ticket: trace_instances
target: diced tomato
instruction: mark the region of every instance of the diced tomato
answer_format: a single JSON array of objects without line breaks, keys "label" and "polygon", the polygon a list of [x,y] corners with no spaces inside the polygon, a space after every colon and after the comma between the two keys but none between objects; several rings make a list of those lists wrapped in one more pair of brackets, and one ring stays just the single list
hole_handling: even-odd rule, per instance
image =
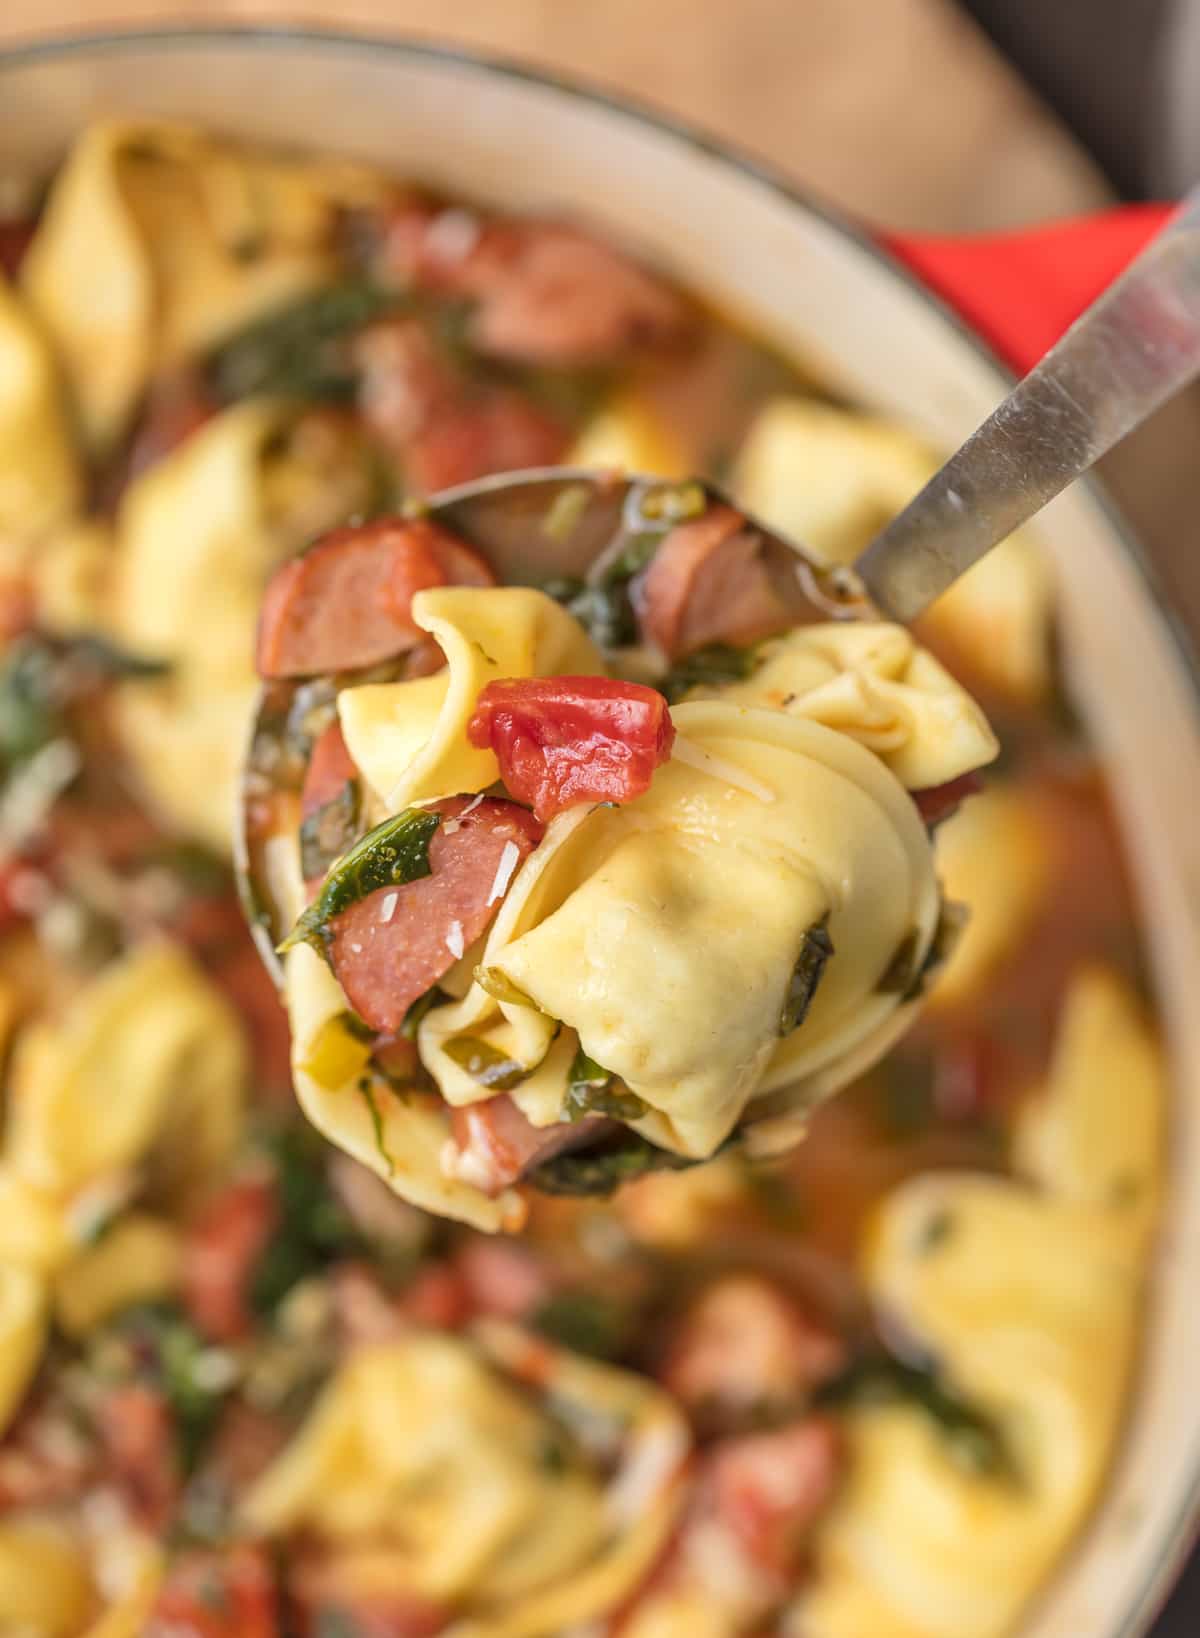
[{"label": "diced tomato", "polygon": [[631,583],[631,596],[642,637],[671,661],[710,644],[742,645],[779,632],[815,616],[798,575],[773,575],[763,551],[762,537],[734,508],[715,504],[699,516],[676,526],[666,535],[645,570]]},{"label": "diced tomato", "polygon": [[451,1110],[451,1123],[456,1152],[452,1161],[454,1171],[463,1180],[491,1195],[498,1195],[531,1168],[565,1151],[590,1145],[616,1128],[616,1123],[597,1119],[535,1127],[506,1093]]},{"label": "diced tomato", "polygon": [[343,910],[331,923],[328,947],[329,961],[352,1006],[373,1029],[389,1033],[397,1032],[410,1005],[432,987],[483,932],[498,910],[516,868],[541,838],[542,827],[526,809],[495,797],[476,802],[455,798],[433,805],[444,816],[429,845],[430,875],[399,886],[379,888]]},{"label": "diced tomato", "polygon": [[266,1550],[241,1543],[223,1552],[188,1551],[170,1567],[144,1638],[279,1638],[281,1627],[275,1577]]},{"label": "diced tomato", "polygon": [[455,1262],[464,1283],[472,1312],[516,1320],[525,1319],[542,1305],[551,1292],[551,1282],[530,1251],[518,1244],[490,1238],[472,1237],[457,1250]]},{"label": "diced tomato", "polygon": [[10,280],[16,278],[26,251],[33,238],[36,224],[30,219],[18,217],[0,217],[0,272]]},{"label": "diced tomato", "polygon": [[735,1274],[716,1279],[691,1305],[678,1322],[659,1375],[664,1384],[690,1411],[711,1422],[736,1422],[754,1412],[774,1406],[799,1404],[819,1385],[837,1374],[846,1361],[846,1345],[840,1337],[773,1282],[756,1274]]},{"label": "diced tomato", "polygon": [[391,270],[406,281],[434,291],[473,299],[477,304],[469,325],[470,340],[484,352],[532,364],[568,366],[602,362],[632,348],[660,345],[677,339],[687,327],[687,309],[670,287],[617,250],[575,228],[549,221],[481,220],[462,210],[410,204],[395,215],[389,227],[385,254]]},{"label": "diced tomato", "polygon": [[454,1266],[445,1262],[432,1262],[421,1268],[409,1283],[398,1295],[398,1305],[405,1318],[415,1325],[442,1330],[454,1330],[466,1322],[469,1310],[469,1301],[465,1284]]},{"label": "diced tomato", "polygon": [[560,676],[551,678],[506,679],[488,684],[480,695],[467,734],[473,745],[495,751],[506,787],[517,800],[528,802],[543,823],[566,809],[582,803],[631,800],[648,790],[655,769],[668,759],[676,735],[665,699],[657,691],[639,684],[596,676]]},{"label": "diced tomato", "polygon": [[257,654],[258,671],[264,678],[295,677],[370,666],[407,652],[426,639],[411,619],[411,602],[419,590],[447,584],[492,585],[495,577],[477,552],[428,518],[388,518],[335,530],[277,570],[267,586],[259,624]]},{"label": "diced tomato", "polygon": [[279,1209],[275,1184],[268,1176],[237,1179],[207,1201],[185,1232],[181,1295],[190,1318],[205,1335],[219,1342],[234,1342],[249,1334],[255,1322],[249,1304],[249,1289],[255,1268],[278,1223]]},{"label": "diced tomato", "polygon": [[977,772],[969,772],[942,785],[911,793],[925,824],[931,829],[953,815],[964,800],[983,789],[983,780]]},{"label": "diced tomato", "polygon": [[168,1401],[160,1391],[147,1385],[134,1384],[113,1389],[101,1402],[98,1415],[99,1434],[107,1457],[109,1474],[126,1497],[132,1513],[144,1527],[156,1532],[165,1528],[173,1512],[180,1485],[174,1426]]},{"label": "diced tomato", "polygon": [[698,1513],[705,1509],[726,1529],[756,1569],[784,1578],[790,1577],[805,1536],[832,1497],[842,1465],[842,1443],[837,1425],[828,1417],[814,1415],[775,1431],[721,1441],[706,1455],[698,1485]]}]

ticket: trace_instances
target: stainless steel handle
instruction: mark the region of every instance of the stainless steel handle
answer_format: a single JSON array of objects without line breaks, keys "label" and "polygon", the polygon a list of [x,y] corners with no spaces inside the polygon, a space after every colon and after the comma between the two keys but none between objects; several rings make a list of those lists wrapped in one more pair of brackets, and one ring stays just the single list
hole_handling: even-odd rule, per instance
[{"label": "stainless steel handle", "polygon": [[1078,320],[900,514],[872,542],[855,565],[875,604],[890,617],[908,623],[994,546],[1031,517],[1200,372],[1200,186],[1116,281]]}]

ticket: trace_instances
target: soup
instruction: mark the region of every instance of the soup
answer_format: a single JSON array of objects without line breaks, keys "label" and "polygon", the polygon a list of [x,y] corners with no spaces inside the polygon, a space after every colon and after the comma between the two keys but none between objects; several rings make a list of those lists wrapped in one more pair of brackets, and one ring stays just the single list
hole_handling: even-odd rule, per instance
[{"label": "soup", "polygon": [[85,132],[54,179],[39,179],[0,232],[0,531],[3,535],[3,1009],[7,1062],[0,1221],[0,1613],[11,1627],[41,1634],[350,1638],[565,1634],[987,1638],[1010,1632],[1094,1503],[1117,1432],[1135,1346],[1162,1170],[1163,1069],[1103,778],[1057,681],[1052,590],[1032,544],[1016,536],[931,611],[920,635],[985,705],[1004,759],[937,840],[943,885],[973,916],[913,1031],[879,1066],[814,1115],[804,1144],[773,1162],[732,1151],[694,1170],[644,1176],[608,1198],[534,1197],[521,1240],[494,1239],[421,1212],[311,1130],[289,1091],[286,1021],[242,923],[227,862],[237,769],[254,702],[253,633],[262,590],[274,566],[327,529],[495,469],[562,461],[677,477],[702,469],[830,564],[847,560],[932,469],[935,458],[904,435],[827,399],[804,372],[578,228],[509,221],[352,167],[245,152],[192,129],[108,124]]}]

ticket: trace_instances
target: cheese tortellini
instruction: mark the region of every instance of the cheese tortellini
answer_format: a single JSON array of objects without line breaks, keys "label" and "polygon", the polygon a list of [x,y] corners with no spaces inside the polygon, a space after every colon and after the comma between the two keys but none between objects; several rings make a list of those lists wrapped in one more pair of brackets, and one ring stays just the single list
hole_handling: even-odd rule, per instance
[{"label": "cheese tortellini", "polygon": [[[278,1536],[305,1530],[340,1555],[348,1583],[454,1605],[460,1612],[454,1631],[461,1638],[540,1638],[611,1609],[633,1587],[661,1549],[676,1517],[689,1438],[685,1424],[664,1394],[642,1379],[568,1355],[494,1322],[473,1343],[428,1332],[358,1351],[337,1372],[294,1440],[245,1497],[242,1514],[250,1529]],[[586,1442],[577,1436],[574,1418],[586,1418]]]},{"label": "cheese tortellini", "polygon": [[430,677],[348,688],[339,695],[338,709],[347,748],[372,790],[389,811],[456,792],[484,790],[501,777],[494,753],[469,744],[466,729],[479,695],[487,683],[500,678],[601,673],[604,667],[598,650],[575,620],[544,593],[524,588],[477,589],[445,587],[418,593],[412,607],[413,623],[437,640],[447,663]]},{"label": "cheese tortellini", "polygon": [[341,437],[340,455],[350,457],[329,484],[319,468],[308,472],[287,446],[297,411],[280,400],[250,400],[221,413],[129,487],[119,517],[114,596],[115,633],[131,651],[168,664],[162,681],[140,679],[123,690],[118,703],[118,724],[127,753],[153,803],[176,827],[221,852],[228,850],[239,767],[258,685],[253,668],[254,631],[264,584],[272,567],[361,502],[363,472],[352,437]]},{"label": "cheese tortellini", "polygon": [[82,479],[53,358],[34,321],[0,274],[0,538],[24,546],[31,545],[70,515],[80,499]]},{"label": "cheese tortellini", "polygon": [[23,270],[24,289],[58,351],[76,399],[85,438],[98,451],[110,448],[125,428],[152,373],[198,355],[250,320],[336,276],[334,229],[339,206],[378,202],[388,194],[387,182],[347,163],[319,165],[250,152],[187,126],[118,120],[94,124],[81,136],[57,178]]},{"label": "cheese tortellini", "polygon": [[1150,1232],[1162,1183],[1164,1071],[1159,1050],[1125,984],[1105,969],[1079,973],[1069,993],[1047,1087],[1031,1104],[1017,1134],[1013,1161],[1029,1183],[965,1174],[930,1174],[903,1185],[884,1202],[867,1252],[865,1273],[872,1297],[904,1334],[940,1361],[951,1383],[993,1418],[1010,1451],[1013,1473],[974,1473],[952,1459],[945,1437],[920,1410],[894,1404],[862,1407],[850,1414],[850,1478],[819,1538],[815,1587],[798,1607],[796,1631],[817,1638],[1004,1638],[1088,1512],[1110,1458],[1137,1333]]},{"label": "cheese tortellini", "polygon": [[[778,399],[761,409],[739,453],[734,482],[737,495],[762,520],[830,562],[851,563],[875,534],[913,498],[940,465],[937,456],[920,440],[888,423],[808,399]],[[994,548],[922,616],[919,628],[935,641],[942,641],[978,675],[1014,699],[1036,704],[1046,699],[1051,679],[1051,634],[1054,591],[1050,567],[1026,532],[1019,531]]]},{"label": "cheese tortellini", "polygon": [[[131,1302],[152,1300],[175,1287],[179,1249],[170,1217],[192,1200],[226,1161],[238,1137],[247,1060],[241,1030],[227,1004],[182,953],[165,944],[146,947],[120,959],[84,988],[59,1021],[29,1023],[18,1038],[10,1076],[7,1126],[0,1163],[0,1424],[9,1421],[39,1361],[51,1309],[67,1334],[79,1335]],[[122,1215],[122,1206],[136,1194],[145,1198],[147,1209]],[[87,1242],[109,1216],[115,1221],[95,1246]]]},{"label": "cheese tortellini", "polygon": [[[294,1076],[301,1104],[317,1126],[416,1203],[488,1229],[517,1227],[524,1213],[514,1191],[491,1187],[470,1154],[450,1143],[451,1111],[469,1110],[497,1094],[463,1059],[464,1039],[509,1067],[506,1094],[529,1127],[545,1130],[568,1120],[572,1066],[582,1054],[623,1087],[622,1120],[642,1139],[688,1161],[710,1157],[745,1117],[760,1153],[792,1143],[812,1106],[878,1057],[903,1029],[935,946],[942,908],[929,834],[908,791],[944,784],[991,758],[996,743],[978,707],[934,660],[895,625],[816,625],[765,644],[748,679],[696,692],[674,710],[675,750],[644,793],[623,803],[576,804],[557,815],[530,856],[496,892],[504,897],[490,929],[442,982],[451,999],[426,1012],[416,1041],[439,1098],[397,1097],[370,1066],[370,1044],[345,1031],[346,999],[333,974],[311,947],[286,956]],[[466,730],[481,691],[492,679],[601,673],[602,657],[575,618],[540,592],[519,588],[445,587],[416,594],[413,621],[436,638],[448,663],[431,677],[347,687],[337,697],[342,734],[377,814],[493,787],[502,771],[494,752],[471,744]],[[293,919],[306,902],[293,843],[272,841],[273,897],[288,898]],[[798,965],[816,960],[816,977],[800,1017],[785,1018]]]}]

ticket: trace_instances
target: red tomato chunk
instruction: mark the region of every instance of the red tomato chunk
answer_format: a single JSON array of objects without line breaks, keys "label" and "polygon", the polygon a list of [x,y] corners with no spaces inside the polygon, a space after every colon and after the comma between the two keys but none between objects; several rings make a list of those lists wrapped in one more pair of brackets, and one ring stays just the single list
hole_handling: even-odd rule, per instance
[{"label": "red tomato chunk", "polygon": [[668,759],[675,735],[666,700],[653,689],[639,684],[593,676],[552,678],[510,679],[490,683],[481,694],[467,732],[472,745],[495,751],[506,787],[517,800],[529,803],[542,822],[577,804],[604,801],[627,802],[648,790],[655,769]]}]

